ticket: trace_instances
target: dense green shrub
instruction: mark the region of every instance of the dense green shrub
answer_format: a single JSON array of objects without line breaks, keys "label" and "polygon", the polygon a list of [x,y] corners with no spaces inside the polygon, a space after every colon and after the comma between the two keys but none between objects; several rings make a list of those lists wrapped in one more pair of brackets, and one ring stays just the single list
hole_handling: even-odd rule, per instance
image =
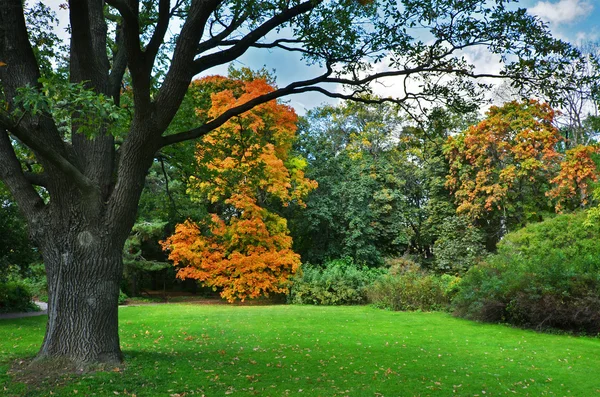
[{"label": "dense green shrub", "polygon": [[378,307],[398,311],[411,311],[418,310],[427,311],[447,309],[451,298],[455,292],[458,278],[447,274],[440,276],[424,272],[416,265],[405,264],[400,267],[393,266],[388,274],[376,281],[368,293],[369,301]]},{"label": "dense green shrub", "polygon": [[375,269],[357,265],[349,258],[345,258],[327,262],[322,266],[316,266],[308,264],[303,265],[301,274],[294,277],[288,300],[289,302],[297,304],[336,305],[349,305],[366,303],[366,289],[386,271],[382,269]]},{"label": "dense green shrub", "polygon": [[458,293],[453,303],[456,314],[467,318],[496,322],[505,322],[538,329],[551,328],[587,332],[597,334],[600,330],[600,224],[585,226],[586,214],[582,212],[577,214],[561,215],[543,222],[530,225],[518,231],[506,235],[499,245],[497,254],[468,271],[460,284]]},{"label": "dense green shrub", "polygon": [[32,295],[23,283],[14,281],[10,281],[5,283],[0,283],[0,313],[15,312],[32,311],[37,310],[37,306],[32,301]]}]

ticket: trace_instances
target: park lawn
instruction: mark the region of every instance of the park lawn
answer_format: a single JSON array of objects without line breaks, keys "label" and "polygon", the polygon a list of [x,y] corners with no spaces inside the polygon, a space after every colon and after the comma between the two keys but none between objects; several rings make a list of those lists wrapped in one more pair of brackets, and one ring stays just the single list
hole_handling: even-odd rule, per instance
[{"label": "park lawn", "polygon": [[106,371],[71,376],[59,383],[38,384],[36,388],[15,382],[6,372],[17,359],[34,356],[42,341],[46,316],[0,321],[0,395],[15,396],[172,396],[377,396],[491,396],[508,395],[531,396],[600,396],[600,339],[535,333],[504,326],[481,324],[455,318],[443,313],[410,313],[385,311],[369,307],[251,306],[171,304],[120,308],[121,343],[126,362],[122,367]]}]

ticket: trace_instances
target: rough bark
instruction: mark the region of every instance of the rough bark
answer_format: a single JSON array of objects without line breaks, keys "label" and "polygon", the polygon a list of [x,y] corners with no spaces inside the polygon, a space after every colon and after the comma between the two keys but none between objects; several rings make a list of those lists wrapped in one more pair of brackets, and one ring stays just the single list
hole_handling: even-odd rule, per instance
[{"label": "rough bark", "polygon": [[118,332],[118,309],[117,302],[122,271],[121,249],[109,243],[92,228],[76,228],[57,238],[56,245],[43,247],[43,255],[47,270],[49,293],[48,321],[44,341],[37,359],[57,358],[67,358],[78,366],[94,363],[119,364],[122,360]]}]

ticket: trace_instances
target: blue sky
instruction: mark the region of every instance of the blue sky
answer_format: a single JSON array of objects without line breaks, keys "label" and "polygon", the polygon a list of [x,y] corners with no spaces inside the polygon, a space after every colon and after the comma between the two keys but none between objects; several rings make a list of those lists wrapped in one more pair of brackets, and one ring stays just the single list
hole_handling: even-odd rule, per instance
[{"label": "blue sky", "polygon": [[558,37],[574,43],[582,41],[600,41],[600,0],[523,0],[518,4],[527,8],[530,13],[538,16],[543,20],[548,23],[553,33]]},{"label": "blue sky", "polygon": [[[557,37],[573,43],[591,41],[600,42],[600,0],[520,0],[515,4],[519,7],[527,8],[530,13],[538,16],[547,23],[553,34]],[[316,66],[307,67],[300,59],[298,55],[286,53],[280,50],[258,50],[249,52],[234,62],[235,67],[246,66],[255,69],[265,66],[268,70],[275,69],[278,85],[283,86],[297,80],[310,78],[320,74],[320,69]],[[290,105],[294,107],[299,114],[304,114],[307,110],[324,103],[336,103],[337,101],[316,93],[308,93],[292,96],[286,99]],[[466,55],[474,62],[477,67],[487,71],[497,71],[499,66],[497,57],[491,57],[483,51],[476,51]],[[50,0],[45,3],[57,10],[61,24],[60,31],[64,32],[64,28],[68,22],[68,14],[64,11],[58,10],[58,6],[65,0]],[[387,96],[394,92],[393,82],[389,81],[385,86],[379,86],[375,88],[376,93]],[[211,70],[209,74],[227,74],[227,66]]]}]

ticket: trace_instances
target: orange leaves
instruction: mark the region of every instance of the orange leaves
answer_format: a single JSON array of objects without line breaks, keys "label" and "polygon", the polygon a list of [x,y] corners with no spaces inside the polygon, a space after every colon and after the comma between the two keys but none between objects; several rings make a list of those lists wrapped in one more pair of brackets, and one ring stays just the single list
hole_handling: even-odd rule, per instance
[{"label": "orange leaves", "polygon": [[216,215],[213,215],[208,235],[201,234],[199,228],[189,221],[177,226],[176,232],[162,244],[170,250],[169,259],[180,266],[177,277],[198,279],[208,286],[222,289],[221,296],[231,302],[238,299],[256,298],[271,292],[280,293],[287,292],[287,279],[299,269],[300,257],[291,250],[292,239],[287,234],[287,226],[285,220],[259,207],[248,196],[236,195],[228,202],[238,206],[242,211],[231,219],[227,224]]},{"label": "orange leaves", "polygon": [[546,194],[556,201],[555,210],[560,213],[570,202],[576,201],[578,205],[574,207],[587,205],[590,195],[589,186],[591,182],[598,181],[598,169],[592,157],[600,153],[600,149],[596,146],[583,146],[581,145],[566,151],[564,160],[560,163],[560,171],[551,181],[554,187]]},{"label": "orange leaves", "polygon": [[[459,212],[464,213],[475,219],[495,210],[519,207],[524,212],[526,207],[533,213],[550,208],[548,198],[556,201],[555,210],[560,211],[566,207],[573,209],[587,204],[589,193],[589,182],[598,180],[598,171],[591,155],[598,154],[598,147],[579,146],[561,154],[556,147],[563,139],[552,124],[555,113],[548,105],[534,101],[506,103],[503,107],[492,107],[483,121],[448,141],[444,150],[450,162],[450,172],[445,183],[455,194]],[[527,213],[519,214],[527,219]]]},{"label": "orange leaves", "polygon": [[459,211],[467,214],[476,219],[491,211],[509,206],[517,198],[536,190],[535,185],[548,180],[560,155],[556,150],[556,145],[562,139],[557,129],[552,124],[555,112],[547,105],[534,101],[508,103],[501,107],[491,107],[485,120],[471,127],[458,136],[449,140],[445,150],[450,162],[450,173],[445,184],[455,193]]},{"label": "orange leaves", "polygon": [[[198,145],[196,151],[197,173],[189,182],[189,193],[197,200],[220,204],[221,212],[199,226],[189,221],[177,226],[175,234],[163,242],[163,247],[170,250],[170,259],[179,266],[178,277],[198,279],[208,286],[221,289],[222,297],[231,301],[287,291],[289,277],[297,271],[300,265],[300,257],[291,250],[292,240],[289,234],[286,220],[264,208],[264,201],[276,199],[284,206],[293,201],[303,206],[302,198],[316,186],[316,182],[305,179],[303,171],[306,163],[289,155],[295,137],[297,116],[291,108],[271,100],[232,119],[206,136]],[[201,89],[205,85],[213,89],[210,109],[199,112],[213,119],[228,110],[274,90],[265,79],[239,80],[210,76],[194,83],[192,89]]]}]

